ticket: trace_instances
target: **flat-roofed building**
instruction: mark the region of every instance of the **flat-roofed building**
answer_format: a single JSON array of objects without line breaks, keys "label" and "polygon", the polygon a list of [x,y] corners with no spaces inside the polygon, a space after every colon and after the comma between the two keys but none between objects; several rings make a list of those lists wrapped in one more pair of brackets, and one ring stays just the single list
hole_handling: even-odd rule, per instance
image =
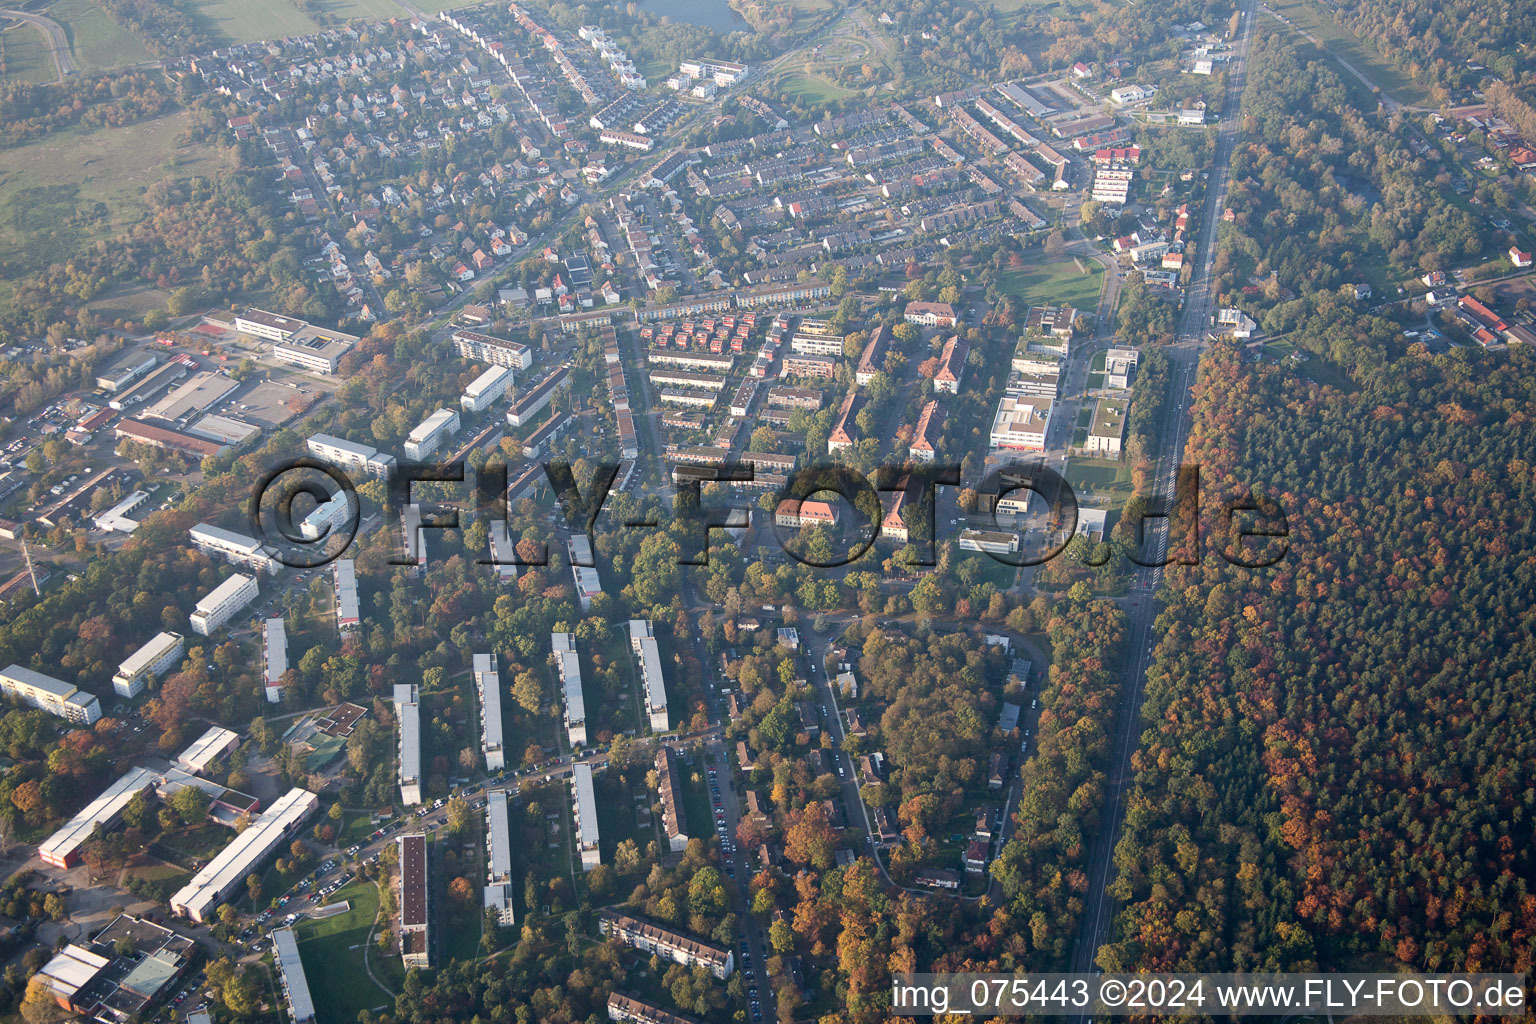
[{"label": "flat-roofed building", "polygon": [[85,1001],[77,999],[79,993],[94,981],[111,962],[108,958],[75,943],[68,943],[37,972],[36,978],[49,992],[60,1006],[72,1013],[78,1012]]},{"label": "flat-roofed building", "polygon": [[222,374],[211,371],[205,371],[194,374],[188,381],[173,388],[162,398],[140,414],[145,418],[157,419],[174,424],[179,424],[212,406],[239,386],[237,382]]},{"label": "flat-roofed building", "polygon": [[592,764],[583,762],[573,765],[570,781],[573,793],[573,808],[576,822],[577,844],[584,873],[593,870],[601,863],[598,821]]},{"label": "flat-roofed building", "polygon": [[493,568],[502,582],[509,582],[517,577],[517,564],[512,560],[516,557],[515,546],[511,540],[506,519],[497,519],[488,521],[488,544]]},{"label": "flat-roofed building", "polygon": [[963,550],[997,554],[1012,554],[1018,552],[1020,545],[1019,536],[1015,533],[969,529],[963,529],[957,545]]},{"label": "flat-roofed building", "polygon": [[459,354],[466,359],[490,363],[497,366],[515,369],[528,369],[532,364],[532,352],[528,346],[520,342],[498,338],[488,334],[470,330],[457,330],[451,337]]},{"label": "flat-roofed building", "polygon": [[96,515],[92,521],[98,530],[130,534],[135,531],[144,517],[151,509],[147,508],[150,496],[148,492],[140,490],[134,490],[111,508]]},{"label": "flat-roofed building", "polygon": [[1023,397],[1004,395],[999,402],[991,430],[990,440],[993,447],[1032,451],[1043,451],[1054,403],[1051,398],[1041,396]]},{"label": "flat-roofed building", "polygon": [[1085,446],[1087,452],[1115,456],[1121,454],[1128,406],[1127,400],[1102,398],[1097,401]]},{"label": "flat-roofed building", "polygon": [[585,534],[573,534],[567,541],[568,553],[575,587],[579,603],[583,611],[589,610],[593,599],[602,592],[602,585],[590,544]]},{"label": "flat-roofed building", "polygon": [[655,764],[658,781],[658,793],[662,809],[663,828],[672,852],[680,852],[687,846],[688,838],[677,755],[670,747],[663,745],[658,750]]},{"label": "flat-roofed building", "polygon": [[356,498],[345,489],[339,489],[326,501],[317,505],[300,523],[300,534],[307,540],[313,542],[343,534],[344,526],[356,513]]},{"label": "flat-roofed building", "polygon": [[1131,376],[1138,364],[1139,352],[1136,348],[1122,347],[1114,347],[1107,350],[1105,356],[1104,381],[1106,387],[1122,390],[1129,388]]},{"label": "flat-roofed building", "polygon": [[624,994],[615,992],[610,994],[607,1005],[607,1013],[609,1020],[623,1024],[703,1024],[696,1018],[686,1016]]},{"label": "flat-roofed building", "polygon": [[333,565],[337,627],[339,632],[346,633],[357,629],[360,624],[360,614],[355,567],[353,559],[340,559]]},{"label": "flat-roofed building", "polygon": [[288,670],[287,638],[284,620],[279,615],[266,619],[264,626],[264,638],[263,677],[266,700],[270,703],[281,703],[283,695],[282,677]]},{"label": "flat-roofed building", "polygon": [[633,619],[628,622],[631,648],[637,659],[645,691],[646,708],[652,730],[656,732],[664,732],[670,730],[670,718],[660,655],[651,620]]},{"label": "flat-roofed building", "polygon": [[824,401],[824,391],[812,388],[798,388],[785,385],[775,385],[767,391],[766,402],[769,406],[793,409],[805,409],[813,412],[820,409]]},{"label": "flat-roofed building", "polygon": [[106,367],[98,371],[95,387],[110,394],[130,385],[152,371],[157,366],[157,358],[154,353],[142,350],[129,350],[116,358]]},{"label": "flat-roofed building", "polygon": [[402,802],[406,807],[421,804],[421,757],[420,712],[418,700],[418,687],[414,684],[395,684],[393,692],[393,699],[398,726],[398,779]]},{"label": "flat-roofed building", "polygon": [[209,556],[262,573],[275,574],[279,564],[267,554],[260,541],[252,537],[206,523],[200,523],[189,529],[189,537],[196,548]]},{"label": "flat-roofed building", "polygon": [[217,726],[211,726],[195,741],[179,754],[175,760],[176,766],[191,774],[202,774],[220,758],[236,749],[239,744],[239,735],[232,730]]},{"label": "flat-roofed building", "polygon": [[244,887],[245,879],[260,862],[294,837],[320,803],[315,793],[295,787],[279,798],[192,878],[170,901],[172,912],[200,923],[210,921],[215,910],[231,893]]},{"label": "flat-roofed building", "polygon": [[430,886],[428,861],[429,857],[429,846],[425,833],[415,833],[399,837],[399,870],[400,944],[402,960],[406,968],[429,968],[432,960]]},{"label": "flat-roofed building", "polygon": [[317,1018],[296,936],[292,928],[284,927],[272,931],[272,946],[292,1024],[308,1024]]},{"label": "flat-roofed building", "polygon": [[461,409],[468,412],[476,413],[484,411],[504,396],[513,379],[513,372],[511,368],[503,366],[491,366],[467,386],[460,400]]},{"label": "flat-roofed building", "polygon": [[461,423],[457,411],[445,408],[438,408],[409,433],[403,449],[406,457],[416,461],[422,461],[437,451],[443,441],[457,432]]},{"label": "flat-roofed building", "polygon": [[510,838],[510,823],[507,798],[505,790],[493,790],[488,793],[486,804],[487,832],[487,883],[484,890],[484,908],[496,913],[499,925],[514,926],[516,921]]},{"label": "flat-roofed building", "polygon": [[725,980],[734,970],[733,951],[652,922],[610,908],[600,911],[599,924],[601,933],[624,944],[689,968],[702,966],[718,979]]},{"label": "flat-roofed building", "polygon": [[39,856],[45,863],[62,868],[72,867],[80,861],[80,849],[96,832],[97,828],[108,829],[115,825],[126,807],[137,794],[155,786],[158,781],[157,773],[149,769],[135,766],[91,801],[40,845]]},{"label": "flat-roofed building", "polygon": [[234,326],[238,332],[273,341],[284,341],[308,325],[304,321],[253,308],[249,308],[235,317]]},{"label": "flat-roofed building", "polygon": [[307,452],[317,459],[345,470],[360,471],[374,477],[387,477],[396,463],[395,456],[380,452],[371,446],[359,444],[326,434],[320,433],[311,436],[306,443]]},{"label": "flat-roofed building", "polygon": [[563,716],[569,742],[573,747],[585,745],[587,741],[587,733],[579,656],[574,648],[574,634],[566,632],[553,632],[551,636],[552,648],[563,692]]},{"label": "flat-roofed building", "polygon": [[75,725],[91,725],[101,717],[100,703],[96,697],[69,683],[18,664],[12,664],[0,671],[0,694],[64,719]]},{"label": "flat-roofed building", "polygon": [[501,711],[500,679],[496,656],[492,653],[475,653],[473,657],[473,673],[480,702],[482,723],[482,746],[487,772],[498,772],[505,768],[505,756],[503,742],[503,727]]},{"label": "flat-roofed building", "polygon": [[256,577],[238,573],[231,576],[198,602],[193,613],[189,617],[192,630],[199,635],[208,636],[227,623],[258,595],[259,589]]},{"label": "flat-roofed building", "polygon": [[149,680],[163,676],[180,661],[185,649],[184,637],[178,633],[163,630],[138,649],[120,664],[113,678],[114,691],[119,695],[130,699],[139,695],[146,687]]},{"label": "flat-roofed building", "polygon": [[361,340],[357,336],[306,324],[301,330],[291,335],[287,339],[272,342],[272,354],[274,359],[318,374],[335,374],[339,366],[339,360]]}]

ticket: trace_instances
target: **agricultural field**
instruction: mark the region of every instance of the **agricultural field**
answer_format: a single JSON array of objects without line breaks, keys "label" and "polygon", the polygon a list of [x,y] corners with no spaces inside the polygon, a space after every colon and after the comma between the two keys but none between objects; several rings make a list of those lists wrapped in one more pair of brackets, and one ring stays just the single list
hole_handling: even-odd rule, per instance
[{"label": "agricultural field", "polygon": [[0,33],[0,82],[9,83],[15,82],[39,84],[51,83],[57,79],[57,69],[40,30],[28,24],[19,24]]},{"label": "agricultural field", "polygon": [[[314,33],[320,28],[315,22],[286,0],[189,0],[188,9],[203,21],[210,31],[230,43],[238,43]],[[348,0],[348,6],[369,0]],[[397,13],[405,14],[403,7]]]},{"label": "agricultural field", "polygon": [[141,42],[121,27],[99,6],[91,0],[58,0],[44,12],[63,26],[75,61],[84,72],[136,64],[155,60]]}]

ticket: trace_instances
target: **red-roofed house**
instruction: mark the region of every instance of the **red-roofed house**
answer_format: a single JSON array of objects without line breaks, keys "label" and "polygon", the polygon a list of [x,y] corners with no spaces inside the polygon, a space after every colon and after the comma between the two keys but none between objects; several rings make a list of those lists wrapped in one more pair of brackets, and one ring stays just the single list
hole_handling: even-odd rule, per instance
[{"label": "red-roofed house", "polygon": [[1531,253],[1519,250],[1517,247],[1511,247],[1508,254],[1512,264],[1517,268],[1523,268],[1532,266],[1533,258]]}]

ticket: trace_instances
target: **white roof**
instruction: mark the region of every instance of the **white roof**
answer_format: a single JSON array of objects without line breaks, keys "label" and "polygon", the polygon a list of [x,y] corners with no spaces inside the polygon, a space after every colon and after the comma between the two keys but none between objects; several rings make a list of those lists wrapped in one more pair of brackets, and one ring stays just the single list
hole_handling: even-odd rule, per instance
[{"label": "white roof", "polygon": [[[641,671],[646,691],[647,711],[652,712],[667,709],[667,700],[658,645],[653,636],[645,635],[636,638]],[[650,622],[644,620],[631,620],[632,636],[635,621],[645,621],[648,627]]]},{"label": "white roof", "polygon": [[592,766],[586,763],[574,764],[571,778],[575,796],[578,839],[581,846],[587,848],[595,847],[599,842],[598,824]]},{"label": "white roof", "polygon": [[197,603],[196,610],[205,614],[213,611],[240,592],[244,588],[253,582],[253,577],[244,574],[236,573],[222,583]]},{"label": "white roof", "polygon": [[494,790],[487,797],[487,824],[489,847],[488,877],[495,880],[509,879],[512,866],[510,846],[509,814],[506,793],[502,790]]},{"label": "white roof", "polygon": [[318,433],[308,438],[307,445],[312,454],[322,454],[323,449],[329,449],[348,454],[365,461],[378,455],[378,449],[323,433]]},{"label": "white roof", "polygon": [[456,414],[453,410],[445,408],[439,408],[425,419],[414,429],[410,433],[408,437],[410,441],[419,443],[427,440],[450,423],[456,418]]},{"label": "white roof", "polygon": [[581,683],[581,673],[578,653],[573,650],[556,650],[556,656],[560,675],[564,688],[567,720],[572,723],[585,722],[584,700]]},{"label": "white roof", "polygon": [[200,523],[190,529],[189,534],[195,542],[206,543],[221,549],[246,553],[258,553],[261,549],[261,544],[252,537],[206,523]]},{"label": "white roof", "polygon": [[503,729],[500,698],[500,677],[494,654],[478,653],[473,656],[473,667],[482,707],[482,729],[483,745],[486,751],[497,750],[503,746]]},{"label": "white roof", "polygon": [[354,563],[352,559],[340,559],[335,564],[335,581],[338,604],[337,614],[339,622],[346,623],[359,621],[359,607]]},{"label": "white roof", "polygon": [[288,668],[286,631],[284,621],[280,616],[266,619],[265,628],[265,676],[268,685],[276,685]]},{"label": "white roof", "polygon": [[109,823],[117,817],[138,792],[153,786],[158,782],[158,773],[142,767],[134,767],[110,786],[40,845],[39,854],[51,862],[64,860],[93,834],[97,825]]},{"label": "white roof", "polygon": [[492,366],[470,383],[465,390],[465,394],[473,398],[504,384],[510,380],[513,372],[510,367],[498,366]]},{"label": "white roof", "polygon": [[217,726],[212,726],[176,758],[177,763],[195,773],[200,773],[219,756],[238,742],[238,734],[231,730]]},{"label": "white roof", "polygon": [[75,944],[69,944],[49,961],[39,972],[45,982],[54,992],[67,997],[72,995],[87,983],[110,962],[107,958]]},{"label": "white roof", "polygon": [[274,954],[283,977],[294,1020],[302,1021],[314,1017],[315,1011],[295,934],[291,928],[285,927],[272,932]]},{"label": "white roof", "polygon": [[172,909],[183,908],[201,919],[222,897],[222,893],[244,879],[252,866],[281,842],[288,828],[300,821],[318,805],[318,797],[309,791],[295,787],[277,800],[193,877],[191,881],[171,898]]},{"label": "white roof", "polygon": [[399,775],[402,782],[412,782],[420,780],[420,705],[413,701],[397,705],[400,731],[400,754]]},{"label": "white roof", "polygon": [[182,642],[183,638],[175,632],[162,631],[138,649],[120,664],[118,673],[130,677],[135,676],[149,668],[169,651]]}]

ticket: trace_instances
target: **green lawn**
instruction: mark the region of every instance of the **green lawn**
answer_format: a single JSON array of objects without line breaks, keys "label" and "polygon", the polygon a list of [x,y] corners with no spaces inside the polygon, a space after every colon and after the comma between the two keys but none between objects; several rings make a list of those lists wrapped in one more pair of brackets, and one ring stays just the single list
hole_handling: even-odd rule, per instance
[{"label": "green lawn", "polygon": [[1101,291],[1102,269],[1095,263],[1084,263],[1087,273],[1082,272],[1073,259],[1050,263],[1039,263],[1019,269],[1006,271],[998,277],[998,289],[1025,305],[1069,305],[1092,316],[1097,310]]},{"label": "green lawn", "polygon": [[73,57],[82,70],[109,68],[149,61],[155,59],[140,41],[123,29],[99,6],[89,0],[59,0],[46,10],[48,15],[62,24],[69,41]]},{"label": "green lawn", "polygon": [[28,24],[22,24],[0,33],[0,42],[3,46],[3,60],[0,64],[0,80],[7,82],[21,82],[39,84],[53,83],[57,78],[57,69],[40,30]]},{"label": "green lawn", "polygon": [[846,89],[828,80],[800,72],[792,72],[775,82],[773,88],[776,94],[783,94],[795,99],[816,103],[837,100],[857,95],[854,91]]},{"label": "green lawn", "polygon": [[1131,467],[1127,462],[1111,461],[1083,458],[1073,458],[1068,461],[1066,474],[1069,485],[1074,489],[1080,501],[1086,497],[1096,499],[1099,504],[1104,497],[1114,499],[1117,504],[1131,494]]},{"label": "green lawn", "polygon": [[[300,952],[319,1020],[353,1021],[361,1011],[385,1004],[392,1005],[393,1001],[368,975],[363,958],[370,931],[378,912],[379,896],[373,883],[352,883],[333,895],[332,902],[347,901],[352,905],[347,912],[318,920],[305,920],[296,926]],[[369,953],[376,965],[390,959],[394,954],[377,952],[376,948]]]},{"label": "green lawn", "polygon": [[[311,34],[319,30],[318,25],[286,0],[192,0],[186,5],[192,15],[203,21],[205,27],[228,42],[239,43]],[[349,6],[369,0],[348,0]],[[400,7],[396,13],[403,17],[407,13]]]}]

